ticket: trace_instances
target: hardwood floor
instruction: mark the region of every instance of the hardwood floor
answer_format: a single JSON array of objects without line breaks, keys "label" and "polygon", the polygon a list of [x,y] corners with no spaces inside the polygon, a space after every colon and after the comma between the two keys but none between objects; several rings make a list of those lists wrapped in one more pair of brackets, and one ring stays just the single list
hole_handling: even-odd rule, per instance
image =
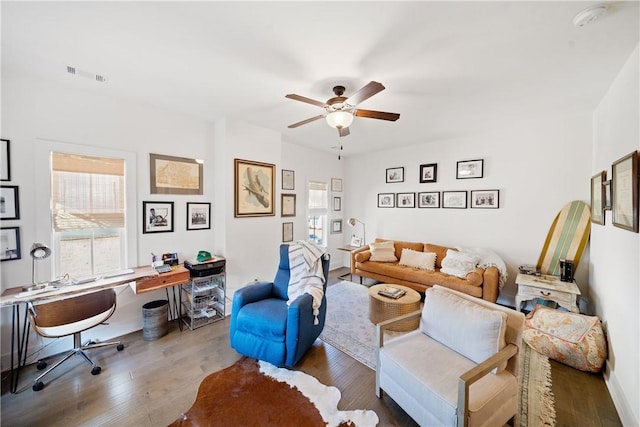
[{"label": "hardwood floor", "polygon": [[[91,356],[104,369],[99,376],[90,375],[90,366],[76,356],[49,375],[41,392],[32,392],[30,381],[39,373],[32,364],[21,372],[20,392],[14,395],[7,392],[7,374],[3,375],[0,421],[2,426],[46,425],[51,426],[107,425],[112,426],[163,426],[172,422],[191,406],[201,380],[207,375],[233,364],[240,356],[229,346],[228,319],[194,330],[180,332],[176,324],[171,324],[169,335],[155,341],[143,341],[141,330],[121,337],[126,349],[119,353],[113,348],[93,350]],[[389,397],[378,399],[375,395],[375,372],[338,350],[318,340],[296,368],[315,377],[324,384],[336,386],[342,393],[339,410],[372,409],[378,414],[381,426],[417,426],[415,422]],[[621,424],[601,375],[586,374],[552,361],[553,391],[556,397],[557,426],[615,426]],[[330,285],[340,280],[336,276],[345,273],[346,268],[331,272]]]}]

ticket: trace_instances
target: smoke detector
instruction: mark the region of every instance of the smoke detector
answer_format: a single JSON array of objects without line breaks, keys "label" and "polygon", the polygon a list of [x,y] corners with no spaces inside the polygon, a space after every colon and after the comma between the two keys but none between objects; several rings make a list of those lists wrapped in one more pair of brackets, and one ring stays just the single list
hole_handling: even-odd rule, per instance
[{"label": "smoke detector", "polygon": [[577,27],[583,27],[590,24],[594,22],[599,18],[603,16],[607,11],[607,6],[603,4],[591,6],[581,11],[574,16],[573,20],[573,24]]}]

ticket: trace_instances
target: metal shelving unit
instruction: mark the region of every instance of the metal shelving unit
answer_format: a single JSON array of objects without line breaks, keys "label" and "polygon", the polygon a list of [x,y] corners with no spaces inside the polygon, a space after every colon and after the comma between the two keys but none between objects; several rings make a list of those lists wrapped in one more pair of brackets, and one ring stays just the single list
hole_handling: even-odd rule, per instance
[{"label": "metal shelving unit", "polygon": [[223,271],[222,273],[200,277],[192,277],[189,283],[181,285],[182,299],[182,321],[192,330],[223,319],[225,315],[226,276]]}]

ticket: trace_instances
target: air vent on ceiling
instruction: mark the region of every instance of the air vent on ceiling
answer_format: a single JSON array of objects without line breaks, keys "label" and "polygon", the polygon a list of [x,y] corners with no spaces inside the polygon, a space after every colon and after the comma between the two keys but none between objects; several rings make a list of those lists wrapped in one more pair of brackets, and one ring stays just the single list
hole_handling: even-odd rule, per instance
[{"label": "air vent on ceiling", "polygon": [[101,83],[105,83],[108,79],[104,76],[99,74],[95,74],[90,72],[78,69],[75,67],[71,66],[67,66],[67,72],[70,74],[91,79]]}]

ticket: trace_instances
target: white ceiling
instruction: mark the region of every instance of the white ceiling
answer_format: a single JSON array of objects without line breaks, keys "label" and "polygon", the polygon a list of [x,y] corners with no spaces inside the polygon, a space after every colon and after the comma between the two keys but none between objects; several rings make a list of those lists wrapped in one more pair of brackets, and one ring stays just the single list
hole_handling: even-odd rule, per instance
[{"label": "white ceiling", "polygon": [[[43,2],[2,2],[2,71],[34,76],[191,115],[213,122],[224,116],[282,132],[284,140],[328,151],[342,141],[343,155],[415,143],[445,141],[534,116],[593,110],[639,41],[639,2],[611,2],[608,14],[591,25],[579,29],[572,25],[573,15],[594,2],[429,2]],[[397,123],[356,117],[349,136],[342,138],[322,120],[289,130],[288,125],[322,113],[321,108],[284,98],[289,92],[323,101],[333,96],[331,89],[336,83],[346,86],[346,97],[373,79],[384,84],[387,89],[362,103],[361,108],[401,113]],[[66,73],[66,65],[108,77],[105,85]]]}]

